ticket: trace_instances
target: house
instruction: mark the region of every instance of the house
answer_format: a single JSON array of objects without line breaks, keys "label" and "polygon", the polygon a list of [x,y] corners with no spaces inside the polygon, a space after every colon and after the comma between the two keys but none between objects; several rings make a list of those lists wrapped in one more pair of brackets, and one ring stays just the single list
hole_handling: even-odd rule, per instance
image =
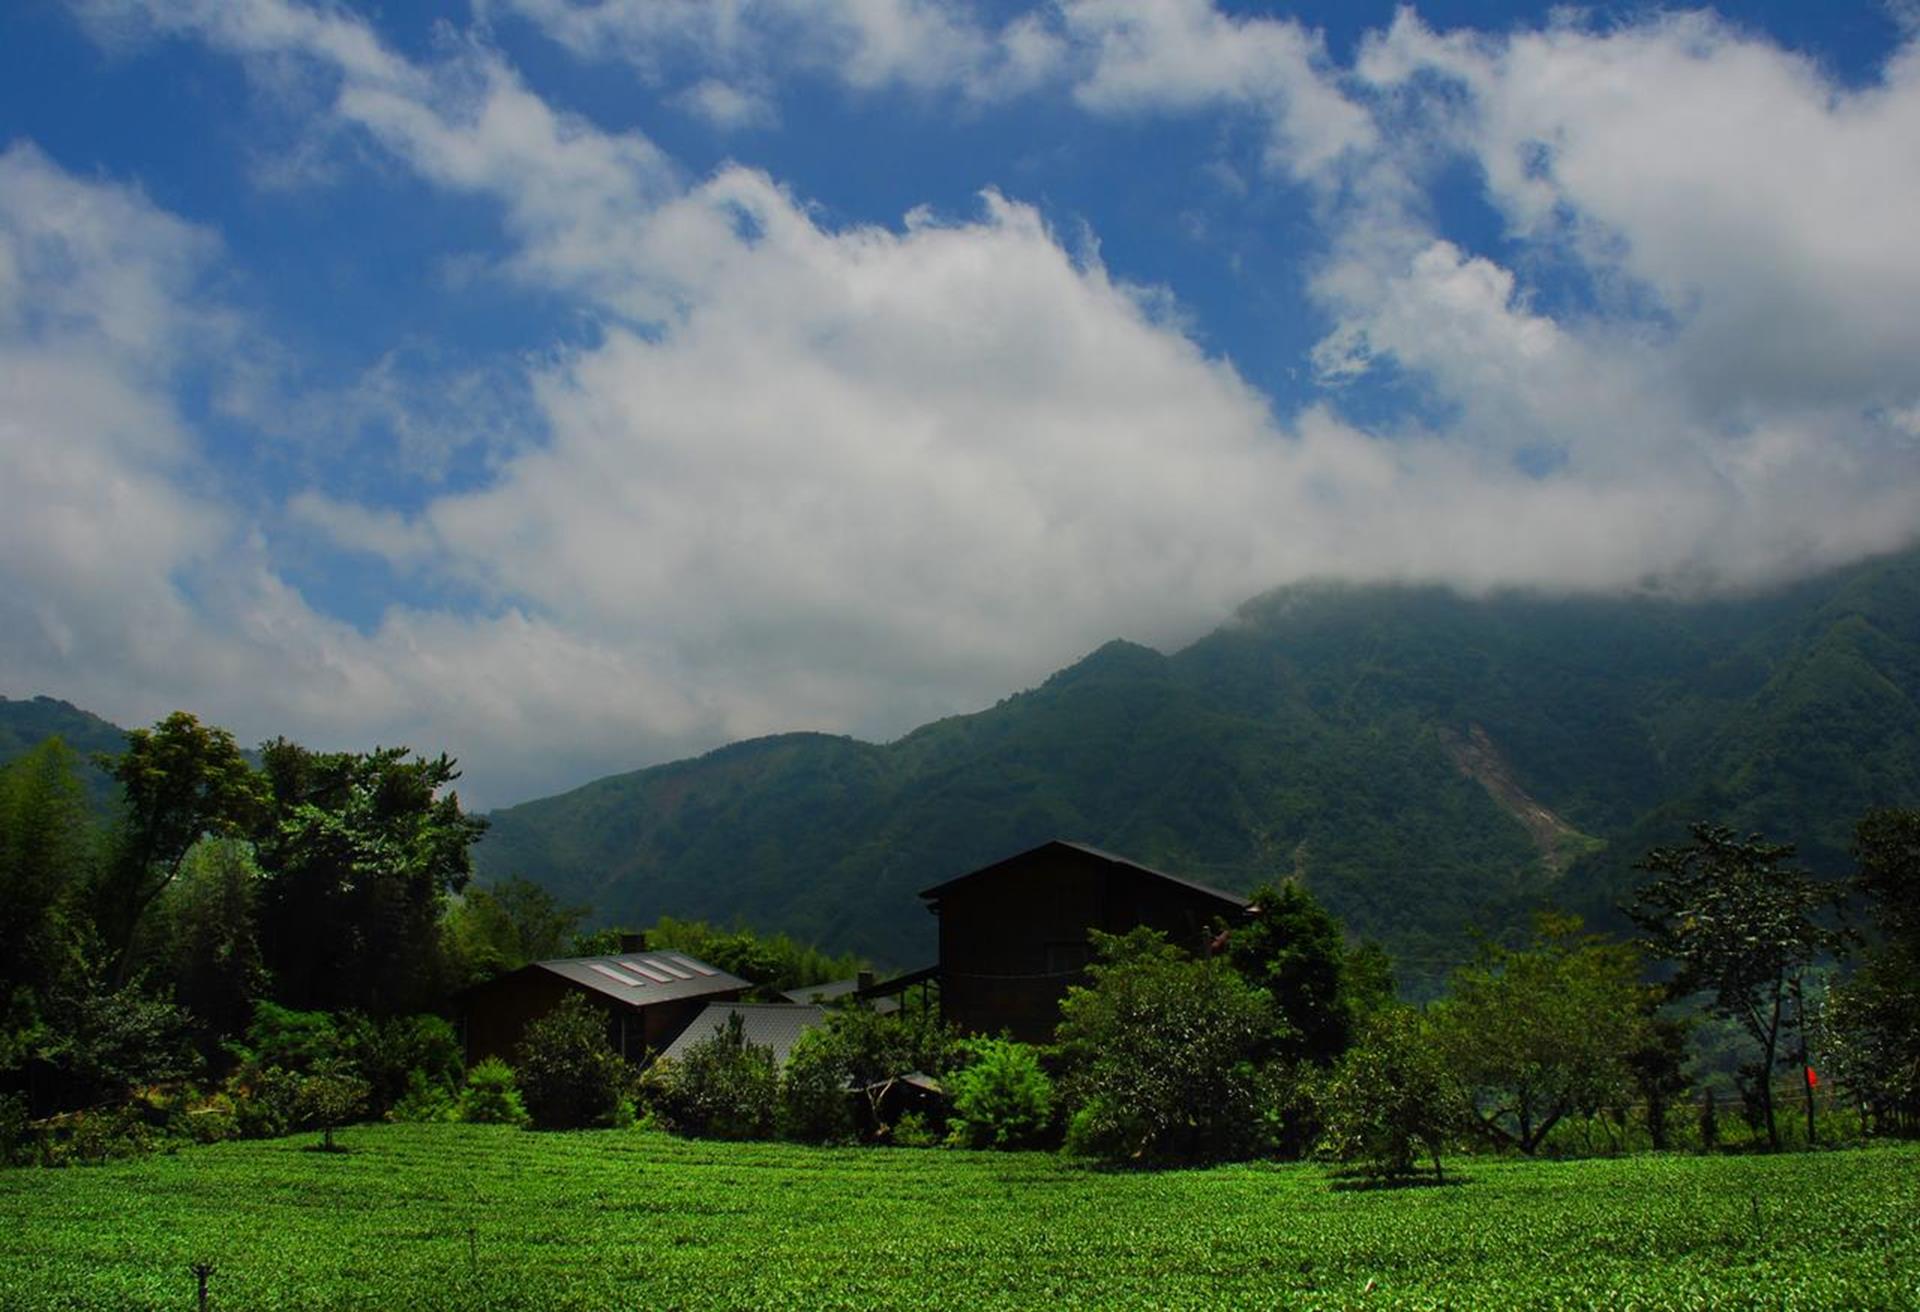
[{"label": "house", "polygon": [[666,1049],[710,1003],[737,999],[752,986],[746,981],[679,952],[634,950],[611,955],[539,961],[471,988],[462,995],[464,1037],[468,1064],[493,1056],[511,1061],[529,1023],[553,1011],[569,993],[583,996],[606,1014],[609,1044],[624,1057],[638,1062],[650,1051]]},{"label": "house", "polygon": [[943,1017],[967,1033],[996,1034],[1005,1031],[1026,1042],[1050,1041],[1067,988],[1083,982],[1090,958],[1089,929],[1119,934],[1143,925],[1163,931],[1177,945],[1204,954],[1222,926],[1243,917],[1248,900],[1075,842],[1053,841],[928,889],[920,894],[940,920],[938,977]]},{"label": "house", "polygon": [[709,1039],[727,1026],[730,1016],[740,1016],[744,1040],[750,1044],[772,1049],[776,1069],[783,1068],[794,1045],[805,1031],[823,1023],[827,1012],[822,1006],[792,1003],[711,1002],[658,1054],[661,1061],[679,1060],[695,1044]]}]

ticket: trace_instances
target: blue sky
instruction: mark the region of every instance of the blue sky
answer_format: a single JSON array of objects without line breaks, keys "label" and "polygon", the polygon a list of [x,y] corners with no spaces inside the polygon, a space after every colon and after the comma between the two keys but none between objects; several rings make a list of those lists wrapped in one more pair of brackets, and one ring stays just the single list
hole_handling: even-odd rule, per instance
[{"label": "blue sky", "polygon": [[184,706],[252,738],[283,732],[322,747],[402,742],[463,757],[472,799],[497,805],[758,733],[808,727],[883,738],[1029,685],[1112,635],[1177,646],[1263,590],[1308,576],[1575,591],[1747,589],[1906,543],[1920,514],[1920,54],[1912,5],[1546,6],[1220,3],[1209,0],[514,0],[350,6],[287,0],[24,0],[0,17],[0,693],[60,695],[128,724]]}]

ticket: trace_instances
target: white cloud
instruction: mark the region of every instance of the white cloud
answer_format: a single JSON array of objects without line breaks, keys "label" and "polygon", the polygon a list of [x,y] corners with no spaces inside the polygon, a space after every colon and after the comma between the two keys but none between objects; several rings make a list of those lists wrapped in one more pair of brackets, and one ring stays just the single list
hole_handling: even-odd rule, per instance
[{"label": "white cloud", "polygon": [[770,98],[763,92],[745,89],[714,78],[708,78],[697,83],[676,97],[678,102],[696,116],[722,131],[734,131],[771,125],[778,116]]},{"label": "white cloud", "polygon": [[499,7],[535,22],[551,37],[582,58],[623,58],[652,80],[665,80],[673,69],[689,64],[734,77],[743,74],[760,81],[775,69],[825,75],[864,92],[896,87],[918,92],[955,91],[976,100],[996,99],[1033,88],[1049,74],[1060,56],[1060,41],[1038,14],[1022,16],[996,29],[978,18],[969,7],[946,0],[588,0],[494,0]]},{"label": "white cloud", "polygon": [[[691,185],[651,143],[557,110],[487,45],[453,37],[432,64],[400,59],[346,12],[265,0],[144,11],[314,92],[322,133],[352,133],[431,184],[498,204],[513,273],[603,319],[597,344],[524,366],[541,437],[491,441],[487,477],[409,511],[308,488],[286,506],[294,523],[480,603],[391,607],[366,634],[315,613],[279,572],[263,527],[206,491],[204,462],[168,400],[186,324],[221,321],[197,282],[218,244],[120,186],[72,178],[28,150],[6,155],[0,278],[8,446],[33,455],[7,551],[9,666],[129,719],[189,703],[242,728],[348,743],[405,737],[464,756],[490,802],[753,732],[808,726],[883,735],[1003,695],[1116,633],[1169,644],[1194,635],[1250,593],[1309,574],[1611,589],[1655,576],[1701,585],[1771,578],[1902,541],[1920,517],[1914,443],[1898,430],[1920,402],[1913,324],[1891,319],[1915,267],[1887,220],[1914,187],[1911,49],[1872,90],[1839,93],[1793,60],[1702,21],[1666,20],[1600,35],[1565,26],[1509,38],[1442,37],[1403,17],[1351,74],[1329,69],[1317,38],[1292,23],[1229,20],[1203,4],[1077,3],[1041,25],[990,30],[934,4],[832,5],[855,81],[946,86],[1008,67],[1016,28],[1095,113],[1246,111],[1271,115],[1276,167],[1318,184],[1329,254],[1312,285],[1334,328],[1317,361],[1334,378],[1394,363],[1435,400],[1427,425],[1364,433],[1327,407],[1277,418],[1229,364],[1199,350],[1166,290],[1137,290],[1057,239],[1032,208],[989,192],[973,219],[835,227],[761,171],[734,167]],[[1475,251],[1435,229],[1423,201],[1436,153],[1481,163],[1520,251],[1603,285],[1602,297],[1571,312],[1529,281],[1535,266]],[[755,3],[532,6],[563,40],[648,42],[676,22],[723,53],[713,68],[752,71]],[[420,397],[377,371],[337,404],[404,433]],[[1746,128],[1719,128],[1685,98],[1698,82],[1716,86]],[[1839,188],[1837,199],[1788,195],[1795,173]],[[448,449],[432,425],[395,464]],[[1793,213],[1746,214],[1741,189]],[[1759,327],[1737,369],[1739,316]],[[1548,473],[1518,467],[1546,447]]]}]

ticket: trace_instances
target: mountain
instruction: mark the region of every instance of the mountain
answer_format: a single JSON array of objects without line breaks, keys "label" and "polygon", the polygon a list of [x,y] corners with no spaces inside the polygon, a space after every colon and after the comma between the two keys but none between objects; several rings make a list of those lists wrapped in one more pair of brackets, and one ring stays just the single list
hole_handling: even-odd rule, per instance
[{"label": "mountain", "polygon": [[1471,929],[1507,929],[1547,901],[1607,922],[1635,879],[1633,863],[1653,844],[1684,839],[1687,821],[1709,817],[1796,842],[1815,869],[1844,871],[1852,821],[1869,806],[1920,803],[1920,552],[1905,552],[1761,595],[1732,599],[1465,597],[1441,588],[1312,584],[1287,587],[1245,605],[1230,623],[1172,656],[1118,641],[992,709],[935,722],[884,746],[812,733],[761,738],[499,811],[477,854],[483,872],[526,874],[610,921],[642,924],[663,913],[753,922],[912,966],[931,954],[933,931],[916,891],[1054,836],[1082,840],[1231,889],[1297,874],[1355,931],[1384,939],[1415,986],[1460,958]]},{"label": "mountain", "polygon": [[0,765],[25,754],[48,737],[59,736],[79,756],[79,772],[94,812],[104,815],[111,811],[118,786],[91,761],[95,753],[118,754],[126,749],[125,731],[101,718],[61,700],[40,696],[18,700],[0,697]]}]

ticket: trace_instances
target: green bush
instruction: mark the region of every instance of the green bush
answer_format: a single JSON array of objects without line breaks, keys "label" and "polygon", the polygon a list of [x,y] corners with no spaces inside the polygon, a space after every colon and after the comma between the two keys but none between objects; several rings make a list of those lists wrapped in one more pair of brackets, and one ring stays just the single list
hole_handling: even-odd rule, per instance
[{"label": "green bush", "polygon": [[542,1129],[567,1129],[612,1126],[631,1118],[631,1105],[625,1097],[632,1070],[608,1045],[605,1016],[579,994],[569,994],[555,1010],[529,1026],[518,1052],[517,1072],[521,1095],[533,1126]]},{"label": "green bush", "polygon": [[497,1058],[487,1058],[470,1068],[458,1108],[458,1118],[466,1122],[527,1125],[529,1116],[516,1085],[515,1073],[508,1064]]},{"label": "green bush", "polygon": [[424,1071],[417,1069],[410,1073],[406,1090],[387,1111],[387,1119],[404,1123],[427,1123],[451,1121],[457,1118],[458,1104],[455,1095],[440,1081],[428,1077]]},{"label": "green bush", "polygon": [[1035,1146],[1048,1137],[1053,1125],[1054,1088],[1032,1047],[1007,1039],[984,1039],[967,1044],[971,1061],[948,1077],[946,1084],[953,1096],[954,1108],[950,1138],[959,1146],[1003,1149]]},{"label": "green bush", "polygon": [[1066,1146],[1076,1154],[1119,1160],[1175,1162],[1240,1158],[1268,1148],[1275,1091],[1266,1067],[1281,1028],[1269,993],[1251,985],[1222,960],[1196,960],[1152,929],[1139,928],[1123,936],[1091,933],[1097,959],[1089,969],[1092,986],[1069,989],[1057,1032],[1063,1066],[1061,1093],[1071,1112]]},{"label": "green bush", "polygon": [[232,1104],[236,1125],[241,1137],[251,1139],[281,1137],[295,1125],[300,1075],[277,1066],[262,1067],[252,1062],[245,1062],[229,1076],[224,1089]]},{"label": "green bush", "polygon": [[772,1136],[778,1094],[772,1049],[746,1041],[740,1015],[729,1012],[727,1024],[716,1028],[714,1034],[691,1045],[680,1060],[664,1064],[654,1108],[676,1132],[725,1139],[758,1139]]},{"label": "green bush", "polygon": [[890,1140],[894,1147],[909,1148],[930,1148],[939,1146],[943,1141],[938,1129],[922,1112],[906,1112],[901,1115],[892,1128]]},{"label": "green bush", "polygon": [[1321,1091],[1320,1106],[1325,1126],[1321,1143],[1322,1155],[1376,1176],[1399,1177],[1412,1173],[1417,1154],[1423,1150],[1433,1161],[1436,1177],[1441,1173],[1441,1153],[1450,1136],[1462,1128],[1470,1114],[1461,1091],[1445,1067],[1436,1042],[1422,1016],[1409,1008],[1393,1007],[1375,1014],[1364,1026],[1356,1042],[1341,1059]]},{"label": "green bush", "polygon": [[28,1104],[24,1094],[0,1094],[0,1165],[18,1165],[32,1160],[34,1153],[34,1137],[31,1129]]},{"label": "green bush", "polygon": [[370,1114],[382,1117],[415,1091],[416,1078],[440,1089],[449,1103],[465,1074],[460,1041],[452,1026],[442,1017],[426,1014],[376,1019],[348,1013],[336,1021],[341,1037],[341,1052],[369,1085]]},{"label": "green bush", "polygon": [[822,1026],[803,1033],[791,1051],[780,1079],[777,1124],[780,1136],[806,1143],[844,1143],[855,1139],[857,1130],[850,1103],[849,1066],[846,1051],[830,1028]]}]

